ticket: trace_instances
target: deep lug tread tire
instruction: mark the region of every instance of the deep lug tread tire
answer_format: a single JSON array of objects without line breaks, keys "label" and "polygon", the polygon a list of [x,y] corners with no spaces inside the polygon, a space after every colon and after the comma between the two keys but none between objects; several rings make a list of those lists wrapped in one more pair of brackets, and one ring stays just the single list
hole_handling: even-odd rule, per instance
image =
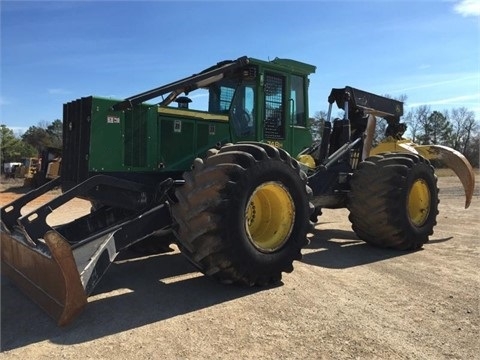
[{"label": "deep lug tread tire", "polygon": [[[413,154],[388,153],[370,157],[361,163],[351,179],[351,191],[349,195],[348,207],[350,212],[349,217],[353,229],[359,238],[370,244],[380,247],[404,250],[414,250],[420,248],[427,242],[430,235],[432,235],[438,213],[438,193],[437,180],[433,168],[428,160],[420,156]],[[408,197],[413,185],[416,180],[421,180],[428,189],[430,196],[428,207],[429,212],[422,224],[415,224],[410,218],[408,210]]]},{"label": "deep lug tread tire", "polygon": [[[233,145],[227,145],[216,151],[209,152],[205,160],[196,159],[192,169],[184,174],[185,184],[176,190],[177,203],[172,205],[172,215],[175,221],[174,230],[180,250],[192,263],[204,273],[224,283],[236,283],[249,286],[274,284],[281,280],[282,272],[291,272],[293,268],[293,261],[301,259],[301,250],[308,242],[306,235],[309,229],[309,219],[312,206],[309,201],[311,190],[307,185],[307,178],[296,161],[283,150],[261,143],[240,143]],[[288,192],[293,201],[295,212],[292,230],[284,244],[277,250],[269,252],[259,251],[249,240],[245,227],[245,211],[248,200],[256,188],[268,182],[279,182]]]}]

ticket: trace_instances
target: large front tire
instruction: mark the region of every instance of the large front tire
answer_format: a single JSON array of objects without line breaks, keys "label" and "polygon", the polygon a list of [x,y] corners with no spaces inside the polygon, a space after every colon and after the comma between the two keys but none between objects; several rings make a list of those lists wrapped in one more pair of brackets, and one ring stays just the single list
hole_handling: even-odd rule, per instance
[{"label": "large front tire", "polygon": [[310,207],[308,196],[310,191],[306,184],[307,179],[296,161],[284,151],[261,143],[243,143],[224,147],[219,151],[210,153],[205,160],[195,159],[193,170],[184,174],[185,184],[177,189],[176,194],[178,202],[172,206],[172,214],[177,224],[175,230],[180,249],[184,255],[204,273],[222,282],[249,285],[267,285],[279,282],[283,272],[291,272],[293,268],[292,261],[301,259],[301,250],[307,243]]},{"label": "large front tire", "polygon": [[349,219],[355,232],[359,238],[375,246],[405,250],[414,250],[422,247],[428,240],[433,231],[438,213],[438,195],[437,180],[433,169],[428,160],[416,155],[410,154],[390,153],[371,157],[360,163],[351,180],[351,192],[349,196],[348,207],[350,211]]}]

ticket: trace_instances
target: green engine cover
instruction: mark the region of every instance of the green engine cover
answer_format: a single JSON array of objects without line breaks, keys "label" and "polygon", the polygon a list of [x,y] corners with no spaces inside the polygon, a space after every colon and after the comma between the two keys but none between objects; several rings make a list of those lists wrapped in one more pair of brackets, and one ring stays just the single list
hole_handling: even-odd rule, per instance
[{"label": "green engine cover", "polygon": [[130,109],[122,111],[114,111],[110,108],[120,100],[93,97],[92,104],[90,126],[90,145],[88,157],[88,172],[145,172],[184,171],[190,167],[194,158],[203,155],[210,148],[217,144],[226,142],[229,138],[228,116],[216,115],[205,112],[179,109],[146,104],[138,105]]}]

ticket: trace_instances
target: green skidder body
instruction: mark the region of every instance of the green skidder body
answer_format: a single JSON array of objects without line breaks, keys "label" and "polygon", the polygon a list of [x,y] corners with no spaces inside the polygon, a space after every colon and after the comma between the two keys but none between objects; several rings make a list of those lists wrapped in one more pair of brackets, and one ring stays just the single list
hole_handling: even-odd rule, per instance
[{"label": "green skidder body", "polygon": [[[312,143],[308,126],[308,75],[316,71],[314,66],[291,60],[276,59],[270,62],[247,58],[242,58],[236,61],[220,63],[204,72],[219,72],[208,78],[197,80],[200,74],[184,80],[177,89],[172,86],[160,92],[167,97],[159,102],[148,104],[131,102],[115,108],[122,101],[95,97],[82,98],[65,105],[64,125],[67,133],[79,132],[78,138],[90,137],[87,145],[79,152],[77,147],[66,147],[67,156],[78,156],[77,161],[83,171],[72,181],[77,183],[97,173],[154,174],[170,174],[189,170],[195,157],[204,157],[208,149],[219,148],[224,144],[245,141],[263,142],[285,150],[291,154],[297,154]],[[178,96],[179,89],[188,95]]]}]

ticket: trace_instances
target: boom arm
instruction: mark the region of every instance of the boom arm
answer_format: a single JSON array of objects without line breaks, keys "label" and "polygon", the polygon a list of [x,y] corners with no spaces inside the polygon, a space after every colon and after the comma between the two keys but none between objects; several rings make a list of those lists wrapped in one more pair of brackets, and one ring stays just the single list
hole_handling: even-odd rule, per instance
[{"label": "boom arm", "polygon": [[118,111],[127,109],[170,92],[174,95],[168,97],[165,104],[165,100],[161,105],[166,105],[175,99],[175,97],[183,92],[187,93],[196,89],[206,86],[223,78],[224,74],[244,66],[249,62],[247,57],[243,56],[233,61],[229,60],[221,62],[216,65],[205,70],[197,74],[191,76],[136,95],[127,98],[123,101],[112,106],[112,110]]},{"label": "boom arm", "polygon": [[[403,103],[399,101],[374,94],[348,86],[340,89],[332,89],[332,90],[328,98],[330,104],[336,103],[338,107],[344,110],[349,110],[359,109],[363,110],[365,114],[369,114],[385,118],[389,124],[395,123],[399,123],[400,118],[403,114]],[[345,109],[346,101],[349,109]]]}]

